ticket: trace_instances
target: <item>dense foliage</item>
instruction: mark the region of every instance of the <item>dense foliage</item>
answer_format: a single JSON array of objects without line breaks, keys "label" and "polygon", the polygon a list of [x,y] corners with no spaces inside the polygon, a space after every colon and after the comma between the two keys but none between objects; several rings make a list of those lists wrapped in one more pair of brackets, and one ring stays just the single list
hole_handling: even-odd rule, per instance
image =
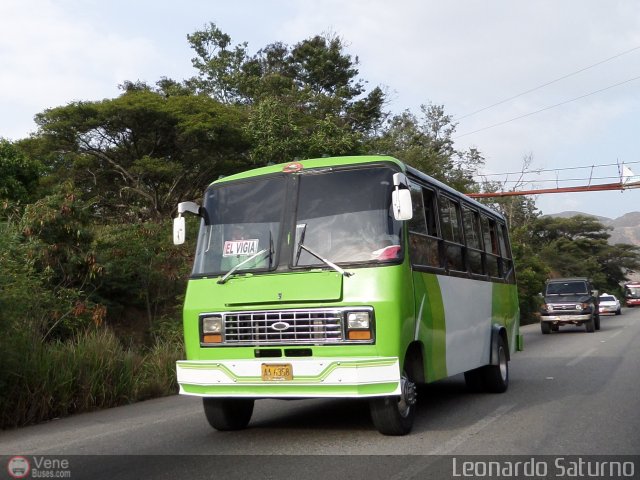
[{"label": "dense foliage", "polygon": [[[124,81],[119,97],[97,101],[81,101],[50,108],[36,115],[37,133],[16,143],[0,139],[0,357],[0,427],[29,423],[78,411],[130,401],[175,391],[174,361],[181,356],[180,307],[194,245],[178,250],[171,245],[170,219],[179,201],[198,199],[207,184],[221,176],[267,164],[328,155],[383,153],[393,155],[464,192],[487,188],[474,182],[474,174],[484,161],[478,149],[458,150],[453,141],[456,125],[441,105],[423,105],[417,114],[407,111],[395,116],[385,110],[388,95],[378,86],[368,90],[358,71],[359,60],[346,52],[343,40],[335,36],[315,36],[291,46],[275,42],[250,55],[247,44],[232,45],[231,38],[212,24],[188,36],[196,75],[181,82],[163,77],[155,85]],[[638,249],[628,245],[608,245],[606,228],[591,219],[540,219],[532,199],[521,199],[493,202],[510,220],[523,316],[531,318],[537,307],[537,295],[548,275],[589,275],[606,290],[614,291],[628,270],[638,269]]]}]

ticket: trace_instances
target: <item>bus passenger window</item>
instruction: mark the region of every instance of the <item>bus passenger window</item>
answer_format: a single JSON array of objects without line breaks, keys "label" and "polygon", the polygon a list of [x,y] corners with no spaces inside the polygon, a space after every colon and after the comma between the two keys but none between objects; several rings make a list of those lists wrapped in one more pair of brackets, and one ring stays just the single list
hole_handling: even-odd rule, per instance
[{"label": "bus passenger window", "polygon": [[439,237],[437,229],[436,213],[435,200],[435,192],[431,190],[427,189],[423,189],[423,193],[425,212],[426,221],[427,227],[427,234],[433,237]]},{"label": "bus passenger window", "polygon": [[461,220],[460,207],[458,203],[442,195],[439,199],[439,207],[442,235],[445,242],[445,249],[446,267],[452,270],[461,271],[466,271],[462,241],[462,232],[460,226]]},{"label": "bus passenger window", "polygon": [[502,257],[502,265],[503,269],[502,274],[506,281],[510,283],[515,283],[515,279],[513,266],[513,262],[511,253],[507,239],[508,238],[508,234],[506,226],[500,223],[498,230],[499,240]]},{"label": "bus passenger window", "polygon": [[481,214],[481,222],[486,262],[486,269],[488,274],[493,277],[500,277],[499,273],[498,254],[499,256],[498,244],[495,221]]},{"label": "bus passenger window", "polygon": [[477,212],[467,207],[463,207],[463,215],[464,233],[467,249],[467,255],[471,272],[475,274],[484,274],[482,248],[479,217]]},{"label": "bus passenger window", "polygon": [[426,189],[421,189],[420,185],[410,184],[414,213],[413,217],[409,222],[409,233],[410,255],[413,265],[419,265],[440,268],[441,266],[438,245],[438,239],[434,238],[436,234],[436,229],[433,208],[433,192]]},{"label": "bus passenger window", "polygon": [[413,215],[408,224],[409,231],[418,233],[427,234],[427,224],[425,218],[425,211],[421,187],[412,183],[410,186],[410,190],[412,201]]}]

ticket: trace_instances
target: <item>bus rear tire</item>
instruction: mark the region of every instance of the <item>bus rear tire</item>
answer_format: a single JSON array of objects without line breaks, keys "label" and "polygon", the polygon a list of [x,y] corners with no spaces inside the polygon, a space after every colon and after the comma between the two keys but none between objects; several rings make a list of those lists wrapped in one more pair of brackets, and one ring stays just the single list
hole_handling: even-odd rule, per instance
[{"label": "bus rear tire", "polygon": [[371,417],[374,425],[381,434],[395,436],[407,435],[411,430],[414,422],[416,406],[416,385],[404,374],[401,379],[401,386],[402,394],[399,396],[393,396],[377,397],[370,400],[369,404]]},{"label": "bus rear tire", "polygon": [[489,365],[482,367],[483,381],[485,387],[488,392],[495,393],[503,393],[508,389],[509,381],[509,368],[508,355],[505,342],[501,335],[500,337],[499,335],[496,352],[498,363],[497,365]]},{"label": "bus rear tire", "polygon": [[246,428],[252,416],[254,405],[254,399],[240,398],[216,398],[204,397],[203,404],[205,415],[210,426],[220,431],[225,431],[240,430]]}]

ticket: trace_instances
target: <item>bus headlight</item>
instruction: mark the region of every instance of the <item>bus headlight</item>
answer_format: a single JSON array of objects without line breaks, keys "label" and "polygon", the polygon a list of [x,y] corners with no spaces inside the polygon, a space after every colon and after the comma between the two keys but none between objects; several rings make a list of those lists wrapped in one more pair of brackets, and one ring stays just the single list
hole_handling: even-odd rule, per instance
[{"label": "bus headlight", "polygon": [[355,311],[353,312],[347,312],[346,316],[347,338],[349,340],[373,340],[372,327],[372,321],[371,312],[367,311]]},{"label": "bus headlight", "polygon": [[370,329],[370,316],[369,312],[350,312],[347,316],[347,329]]},{"label": "bus headlight", "polygon": [[221,343],[222,341],[223,322],[221,316],[210,316],[201,318],[202,323],[203,343]]}]

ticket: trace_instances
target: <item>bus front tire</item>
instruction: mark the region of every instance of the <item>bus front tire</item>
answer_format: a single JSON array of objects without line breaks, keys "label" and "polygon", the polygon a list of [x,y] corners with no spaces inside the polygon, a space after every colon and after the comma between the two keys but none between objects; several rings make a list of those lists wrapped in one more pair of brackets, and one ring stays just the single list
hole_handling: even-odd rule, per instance
[{"label": "bus front tire", "polygon": [[202,399],[205,415],[210,426],[220,431],[225,431],[240,430],[246,428],[252,416],[254,405],[254,399],[240,398],[210,398],[206,397]]},{"label": "bus front tire", "polygon": [[393,436],[407,435],[411,430],[414,422],[416,406],[416,385],[404,374],[401,379],[401,388],[402,394],[398,396],[375,397],[369,401],[371,417],[374,425],[381,434]]}]

